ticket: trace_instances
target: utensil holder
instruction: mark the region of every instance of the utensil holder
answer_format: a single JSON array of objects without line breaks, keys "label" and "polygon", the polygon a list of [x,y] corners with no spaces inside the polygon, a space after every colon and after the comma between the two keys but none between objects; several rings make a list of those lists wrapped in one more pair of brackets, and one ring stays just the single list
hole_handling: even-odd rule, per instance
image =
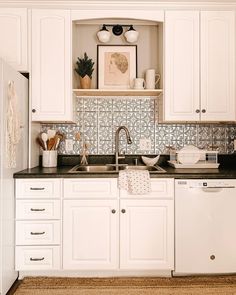
[{"label": "utensil holder", "polygon": [[42,166],[45,167],[57,167],[57,150],[50,150],[48,151],[43,151],[42,160]]}]

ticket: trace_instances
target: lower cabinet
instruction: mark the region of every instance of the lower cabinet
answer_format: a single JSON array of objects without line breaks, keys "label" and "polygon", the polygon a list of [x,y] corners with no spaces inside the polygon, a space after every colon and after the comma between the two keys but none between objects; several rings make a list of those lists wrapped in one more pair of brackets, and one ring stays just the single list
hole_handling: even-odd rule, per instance
[{"label": "lower cabinet", "polygon": [[118,205],[118,200],[64,200],[64,211],[63,230],[64,234],[63,239],[63,269],[114,269],[118,268]]},{"label": "lower cabinet", "polygon": [[[67,270],[73,269],[82,270],[105,270],[109,269],[134,270],[174,270],[174,184],[172,179],[151,179],[152,193],[149,195],[130,195],[126,192],[119,192],[117,186],[117,182],[111,184],[113,194],[106,194],[104,200],[101,193],[99,200],[95,199],[94,190],[99,180],[88,179],[89,185],[80,187],[76,185],[76,180],[65,180],[64,187],[68,190],[70,184],[77,187],[77,194],[68,194],[67,198],[78,198],[70,200],[66,199],[66,190],[64,193],[63,248],[63,268]],[[113,180],[105,179],[108,182]],[[114,193],[116,187],[117,193]]]},{"label": "lower cabinet", "polygon": [[[169,271],[174,269],[174,180],[165,178],[151,179],[151,193],[147,195],[133,195],[118,189],[117,178],[71,178],[62,180],[58,179],[24,179],[16,181],[16,270],[81,270],[133,270],[137,271],[148,270],[158,270]],[[60,208],[61,204],[63,213],[62,218]]]},{"label": "lower cabinet", "polygon": [[120,267],[123,269],[133,269],[160,270],[173,269],[174,263],[174,219],[174,205],[172,200],[121,200],[120,206],[121,210],[120,223]]},{"label": "lower cabinet", "polygon": [[52,179],[54,178],[44,179],[31,178],[29,179],[17,179],[15,183],[16,187],[16,204],[15,245],[15,269],[20,271],[43,270],[57,270],[61,268],[61,191],[62,179]]}]

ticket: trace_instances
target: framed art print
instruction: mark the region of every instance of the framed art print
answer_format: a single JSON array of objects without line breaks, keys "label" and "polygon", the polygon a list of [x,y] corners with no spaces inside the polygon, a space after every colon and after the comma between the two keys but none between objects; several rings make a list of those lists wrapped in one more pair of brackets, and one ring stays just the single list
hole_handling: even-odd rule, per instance
[{"label": "framed art print", "polygon": [[127,89],[131,88],[133,81],[137,74],[137,45],[98,45],[97,50],[98,72],[97,71],[98,83],[98,89]]}]

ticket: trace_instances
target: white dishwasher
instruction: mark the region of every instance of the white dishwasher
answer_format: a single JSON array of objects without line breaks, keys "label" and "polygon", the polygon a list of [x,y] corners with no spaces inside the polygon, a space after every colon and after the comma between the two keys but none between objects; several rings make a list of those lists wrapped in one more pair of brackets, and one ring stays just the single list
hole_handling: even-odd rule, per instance
[{"label": "white dishwasher", "polygon": [[174,275],[183,274],[194,274],[231,273],[236,272],[236,180],[228,179],[204,179],[182,179],[180,180],[175,180],[175,270]]}]

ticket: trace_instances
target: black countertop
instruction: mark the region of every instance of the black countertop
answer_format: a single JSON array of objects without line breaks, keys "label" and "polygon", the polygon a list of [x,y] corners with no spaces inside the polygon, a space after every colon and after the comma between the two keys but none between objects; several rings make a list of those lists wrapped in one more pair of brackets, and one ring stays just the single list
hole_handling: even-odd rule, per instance
[{"label": "black countertop", "polygon": [[[174,178],[179,179],[183,178],[192,179],[196,178],[225,179],[236,179],[236,153],[231,155],[219,155],[218,161],[220,165],[218,169],[176,169],[168,166],[167,161],[169,157],[164,155],[159,159],[158,165],[165,169],[167,173],[150,172],[151,178]],[[60,156],[58,160],[58,167],[54,168],[47,168],[37,167],[29,169],[24,170],[14,174],[14,178],[96,178],[118,178],[118,172],[114,171],[105,172],[99,173],[98,172],[94,173],[90,172],[68,173],[71,168],[79,163],[79,156]],[[114,156],[89,156],[89,164],[95,164],[114,163]],[[126,156],[125,162],[129,164],[133,164],[134,159],[137,158],[138,160],[138,164],[141,164],[140,156],[136,155],[134,156]]]}]

